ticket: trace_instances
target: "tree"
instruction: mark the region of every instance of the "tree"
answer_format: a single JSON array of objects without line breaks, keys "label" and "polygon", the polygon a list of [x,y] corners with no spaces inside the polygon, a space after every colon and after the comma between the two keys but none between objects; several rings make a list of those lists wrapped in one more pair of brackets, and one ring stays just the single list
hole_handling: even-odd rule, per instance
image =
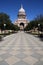
[{"label": "tree", "polygon": [[40,24],[40,30],[43,30],[43,16],[42,15],[38,15],[40,16],[37,16],[34,20],[30,21],[24,30],[28,31],[34,28],[34,29],[38,27],[38,24]]},{"label": "tree", "polygon": [[15,29],[15,31],[17,31],[21,29],[16,25],[14,25]]},{"label": "tree", "polygon": [[6,24],[6,29],[10,29],[11,24],[12,24],[10,19],[9,15],[8,15],[5,13],[0,13],[0,27],[3,31],[4,27],[4,24]]}]

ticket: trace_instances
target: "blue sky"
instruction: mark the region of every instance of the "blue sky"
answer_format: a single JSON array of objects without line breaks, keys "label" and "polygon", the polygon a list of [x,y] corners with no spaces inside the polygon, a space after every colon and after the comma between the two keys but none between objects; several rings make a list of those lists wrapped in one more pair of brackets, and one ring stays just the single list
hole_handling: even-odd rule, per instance
[{"label": "blue sky", "polygon": [[43,0],[0,0],[0,12],[2,12],[7,13],[10,17],[10,18],[12,21],[13,23],[17,18],[18,10],[20,9],[21,5],[22,4],[25,10],[27,15],[27,19],[29,20],[33,20],[37,15],[42,14],[43,14]]}]

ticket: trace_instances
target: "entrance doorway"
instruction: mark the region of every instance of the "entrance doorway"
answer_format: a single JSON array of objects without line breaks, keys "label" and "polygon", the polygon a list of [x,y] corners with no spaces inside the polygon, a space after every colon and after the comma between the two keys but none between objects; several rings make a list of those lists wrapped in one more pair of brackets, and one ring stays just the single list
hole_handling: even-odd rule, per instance
[{"label": "entrance doorway", "polygon": [[23,31],[24,29],[24,23],[20,23],[20,30]]}]

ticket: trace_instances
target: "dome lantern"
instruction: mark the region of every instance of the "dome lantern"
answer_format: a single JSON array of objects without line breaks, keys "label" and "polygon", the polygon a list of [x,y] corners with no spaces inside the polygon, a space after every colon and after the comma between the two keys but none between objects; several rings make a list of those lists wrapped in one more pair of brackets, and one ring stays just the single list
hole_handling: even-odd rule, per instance
[{"label": "dome lantern", "polygon": [[22,5],[21,6],[20,10],[19,8],[18,16],[22,16],[21,15],[23,16],[27,16],[26,15],[25,11]]},{"label": "dome lantern", "polygon": [[24,12],[25,14],[25,11],[22,5],[21,4],[21,9],[20,7],[19,12]]}]

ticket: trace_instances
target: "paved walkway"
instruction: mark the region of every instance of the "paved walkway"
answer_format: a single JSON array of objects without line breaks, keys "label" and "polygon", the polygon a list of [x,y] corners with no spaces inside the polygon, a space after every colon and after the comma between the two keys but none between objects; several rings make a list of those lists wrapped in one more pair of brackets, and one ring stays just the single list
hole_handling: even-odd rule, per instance
[{"label": "paved walkway", "polygon": [[41,41],[40,40],[40,39],[35,37],[32,35],[27,34],[23,32],[18,32],[20,33],[13,34],[6,37],[4,39],[1,43],[0,41],[0,65],[43,65],[43,42]]}]

